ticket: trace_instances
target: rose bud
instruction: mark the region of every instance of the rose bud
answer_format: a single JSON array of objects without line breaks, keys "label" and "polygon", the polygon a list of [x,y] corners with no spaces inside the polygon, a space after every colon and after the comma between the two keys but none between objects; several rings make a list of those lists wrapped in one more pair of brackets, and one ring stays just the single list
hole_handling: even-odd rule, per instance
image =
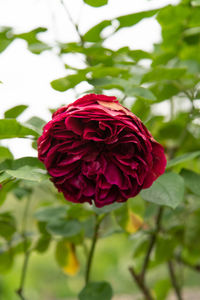
[{"label": "rose bud", "polygon": [[38,140],[38,151],[39,159],[43,162],[51,177],[52,181],[59,191],[63,193],[65,198],[71,202],[82,203],[87,202],[92,204],[92,200],[98,208],[116,202],[125,202],[128,198],[136,196],[142,189],[150,187],[155,180],[165,171],[166,163],[163,146],[156,142],[139,118],[124,107],[113,97],[103,95],[89,94],[64,107],[60,108],[53,114],[52,119],[44,127],[42,136]]}]

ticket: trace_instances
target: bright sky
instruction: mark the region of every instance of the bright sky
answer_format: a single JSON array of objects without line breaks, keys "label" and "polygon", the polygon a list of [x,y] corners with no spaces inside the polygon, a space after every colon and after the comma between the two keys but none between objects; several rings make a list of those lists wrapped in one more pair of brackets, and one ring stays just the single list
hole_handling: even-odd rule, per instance
[{"label": "bright sky", "polygon": [[[66,103],[73,101],[75,96],[73,91],[62,92],[57,92],[51,88],[50,83],[52,80],[66,75],[66,72],[60,59],[53,53],[48,51],[44,52],[40,55],[34,55],[27,50],[26,43],[21,40],[17,40],[0,55],[0,80],[4,83],[0,85],[0,117],[3,117],[3,112],[13,106],[21,104],[28,104],[30,107],[21,118],[22,122],[35,115],[47,120],[50,120],[50,115],[47,108],[54,108]],[[66,42],[76,41],[78,37],[70,21],[59,0],[0,0],[0,26],[10,26],[14,28],[16,33],[26,32],[40,26],[49,28],[48,33],[40,35],[43,40],[51,43],[55,40]],[[72,17],[75,21],[79,21],[81,33],[85,33],[88,29],[103,20],[130,13],[161,7],[167,4],[176,4],[179,0],[110,0],[108,5],[96,9],[84,4],[82,0],[64,0]],[[160,41],[160,28],[154,17],[143,21],[131,28],[126,28],[121,30],[111,38],[107,40],[105,45],[113,49],[117,49],[123,46],[128,46],[133,49],[138,49],[151,50],[154,43]],[[8,145],[14,153],[16,157],[36,155],[36,151],[32,150],[27,140],[19,139],[12,140],[10,141],[5,141],[1,144]],[[71,55],[68,59],[68,63],[80,66],[78,62]],[[81,84],[78,88],[78,92],[84,92],[88,84]]]}]

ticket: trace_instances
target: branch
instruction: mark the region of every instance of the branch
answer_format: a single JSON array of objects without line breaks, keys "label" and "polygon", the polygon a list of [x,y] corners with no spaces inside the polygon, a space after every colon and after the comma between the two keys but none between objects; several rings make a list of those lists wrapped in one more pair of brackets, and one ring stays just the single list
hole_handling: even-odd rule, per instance
[{"label": "branch", "polygon": [[200,272],[200,264],[193,265],[188,262],[182,258],[181,257],[177,257],[175,258],[177,262],[182,264],[195,271]]},{"label": "branch", "polygon": [[[65,3],[64,0],[60,0],[60,2],[65,10],[66,13],[70,21],[74,27],[79,37],[81,46],[84,47],[85,43],[83,36],[80,32],[78,24],[74,21],[68,9],[68,8]],[[90,66],[91,64],[91,58],[90,56],[85,54],[86,59],[86,63]]]},{"label": "branch", "polygon": [[84,43],[83,36],[81,35],[78,24],[74,21],[68,9],[68,8],[65,3],[64,0],[60,0],[60,2],[65,10],[66,13],[71,23],[74,27],[80,39],[81,44],[83,47]]},{"label": "branch", "polygon": [[85,280],[86,285],[88,283],[90,279],[90,275],[92,263],[95,249],[98,238],[98,234],[100,225],[102,220],[104,219],[102,218],[98,220],[97,218],[98,218],[96,215],[96,223],[94,231],[93,240],[92,238],[92,243],[89,253],[86,269]]},{"label": "branch", "polygon": [[171,282],[176,294],[178,300],[183,300],[183,298],[181,294],[181,290],[176,278],[173,262],[171,260],[169,261],[168,262],[168,267],[170,275]]},{"label": "branch", "polygon": [[164,208],[162,207],[161,206],[158,210],[158,211],[155,222],[155,229],[153,233],[152,234],[149,245],[144,261],[142,269],[140,273],[138,275],[135,271],[133,267],[129,267],[129,271],[131,274],[131,275],[137,284],[141,291],[145,297],[146,300],[153,300],[153,296],[151,295],[150,291],[146,285],[145,281],[145,277],[146,273],[149,263],[151,254],[156,242],[157,238],[157,236],[161,228],[161,221],[163,213]]},{"label": "branch", "polygon": [[136,274],[136,273],[133,267],[129,267],[129,271],[131,275],[139,287],[141,291],[145,297],[146,300],[153,300],[153,296],[152,298],[151,294],[144,281],[140,276],[141,275]]},{"label": "branch", "polygon": [[158,213],[156,217],[156,227],[154,232],[151,237],[149,245],[144,261],[142,269],[141,274],[140,273],[141,280],[144,280],[145,274],[149,264],[151,254],[157,239],[157,235],[160,230],[161,225],[161,221],[163,213],[164,208],[162,207],[160,207],[158,211]]}]

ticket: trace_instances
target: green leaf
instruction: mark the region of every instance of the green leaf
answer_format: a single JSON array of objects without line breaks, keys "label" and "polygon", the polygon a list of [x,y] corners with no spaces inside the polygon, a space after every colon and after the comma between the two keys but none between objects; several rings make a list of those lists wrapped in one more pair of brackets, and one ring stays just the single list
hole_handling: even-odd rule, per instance
[{"label": "green leaf", "polygon": [[33,181],[39,182],[48,179],[48,175],[47,175],[43,165],[37,158],[33,157],[25,157],[15,160],[6,160],[1,163],[0,164],[0,170],[5,172],[0,176],[0,181],[2,182],[8,179],[13,177],[15,178]]},{"label": "green leaf", "polygon": [[121,16],[117,18],[116,18],[119,22],[120,23],[118,28],[116,29],[119,30],[121,28],[125,27],[129,27],[134,25],[136,24],[145,18],[148,18],[153,16],[160,10],[156,9],[155,10],[145,11],[132,14]]},{"label": "green leaf", "polygon": [[34,167],[39,169],[43,169],[45,170],[43,163],[41,163],[37,157],[24,157],[14,160],[12,160],[8,159],[1,163],[0,164],[0,169],[1,171],[5,170],[4,171],[9,169],[10,170],[15,170],[19,168],[27,166]]},{"label": "green leaf", "polygon": [[79,221],[77,220],[58,219],[57,220],[53,219],[50,223],[47,224],[47,231],[51,234],[69,238],[74,236],[78,234],[82,231],[82,227]]},{"label": "green leaf", "polygon": [[157,100],[157,101],[161,101],[165,100],[170,99],[175,95],[177,95],[179,92],[180,94],[180,90],[171,83],[166,81],[164,82],[159,82],[159,83],[154,85],[150,88],[153,94],[156,96]]},{"label": "green leaf", "polygon": [[27,120],[25,124],[29,127],[37,132],[41,135],[42,134],[42,130],[44,126],[46,123],[47,122],[42,119],[38,117],[34,117],[30,118],[28,121]]},{"label": "green leaf", "polygon": [[30,51],[35,54],[39,54],[44,51],[49,50],[52,48],[48,45],[44,43],[39,41],[38,43],[30,44],[28,46],[29,51]]},{"label": "green leaf", "polygon": [[5,173],[13,177],[20,179],[27,180],[31,181],[40,182],[49,178],[45,171],[40,169],[36,169],[35,167],[28,166],[24,166],[15,170],[8,170],[4,171],[7,172]]},{"label": "green leaf", "polygon": [[5,273],[12,267],[13,263],[13,255],[12,250],[4,250],[0,249],[0,273]]},{"label": "green leaf", "polygon": [[85,3],[93,7],[100,7],[106,5],[108,2],[108,0],[84,0]]},{"label": "green leaf", "polygon": [[196,35],[199,35],[200,33],[200,27],[195,27],[187,29],[183,32],[183,36],[185,37],[188,37]]},{"label": "green leaf", "polygon": [[4,114],[5,118],[11,118],[15,119],[16,118],[25,111],[28,107],[27,105],[19,105],[14,107],[13,107],[5,112]]},{"label": "green leaf", "polygon": [[35,247],[35,250],[39,252],[39,253],[43,253],[47,251],[51,241],[51,236],[49,235],[41,235],[38,240]]},{"label": "green leaf", "polygon": [[85,49],[87,52],[87,48],[82,47],[80,44],[73,42],[69,43],[66,43],[62,44],[64,43],[59,44],[60,48],[60,53],[84,53]]},{"label": "green leaf", "polygon": [[113,67],[104,67],[100,65],[99,66],[95,66],[90,68],[88,68],[89,73],[91,70],[92,74],[92,78],[102,78],[107,76],[114,77],[118,77],[118,76],[123,74],[127,74],[127,70],[123,69],[125,68]]},{"label": "green leaf", "polygon": [[126,225],[128,218],[128,205],[127,203],[123,203],[125,204],[123,205],[114,211],[114,215],[118,224],[121,225],[119,226],[125,230]]},{"label": "green leaf", "polygon": [[130,234],[133,234],[138,231],[138,229],[142,226],[143,222],[142,218],[133,211],[129,206],[130,202],[126,202],[122,207],[114,211],[114,215],[116,219],[117,222],[123,230]]},{"label": "green leaf", "polygon": [[200,6],[200,0],[192,0],[191,3],[192,6],[196,7]]},{"label": "green leaf", "polygon": [[68,208],[67,214],[69,218],[73,218],[77,219],[76,218],[80,220],[84,220],[91,216],[94,216],[94,214],[90,208],[91,207],[87,208],[82,205],[83,204],[74,203],[70,203],[70,206]]},{"label": "green leaf", "polygon": [[108,282],[91,282],[87,284],[80,293],[79,296],[79,300],[103,300],[101,299],[107,300],[111,300],[113,294],[112,289],[112,288]]},{"label": "green leaf", "polygon": [[133,104],[131,108],[131,110],[136,116],[140,118],[142,122],[146,122],[147,119],[148,121],[150,114],[150,106],[151,102],[149,101],[145,101],[145,98],[144,100],[140,98],[138,98]]},{"label": "green leaf", "polygon": [[184,169],[182,169],[180,175],[184,178],[185,184],[192,192],[198,196],[200,196],[200,174],[194,172],[190,170]]},{"label": "green leaf", "polygon": [[184,182],[183,178],[179,175],[175,173],[169,172],[159,177],[153,184],[149,189],[144,190],[141,192],[141,196],[146,200],[155,204],[168,206],[174,209],[183,201],[184,191]]},{"label": "green leaf", "polygon": [[24,198],[25,197],[26,197],[32,193],[32,189],[25,186],[23,187],[18,186],[20,187],[18,187],[13,190],[13,194],[17,197],[16,198],[20,200]]},{"label": "green leaf", "polygon": [[74,244],[69,242],[65,239],[62,239],[57,243],[56,248],[55,257],[58,264],[62,269],[63,272],[68,275],[72,276],[76,275],[79,270],[80,267],[79,262],[77,258],[75,245]]},{"label": "green leaf", "polygon": [[6,182],[6,181],[11,179],[13,177],[5,172],[2,172],[0,175],[0,183]]},{"label": "green leaf", "polygon": [[39,137],[37,132],[22,125],[16,120],[14,119],[0,119],[0,139],[6,139],[19,137],[17,138],[23,138],[29,136]]},{"label": "green leaf", "polygon": [[65,91],[69,89],[73,88],[78,84],[81,82],[86,80],[85,76],[85,72],[80,72],[79,70],[79,73],[71,75],[58,79],[52,81],[51,84],[52,88],[53,88],[58,91]]},{"label": "green leaf", "polygon": [[183,163],[187,161],[192,160],[200,156],[200,151],[194,151],[196,152],[187,153],[183,155],[177,157],[169,161],[168,160],[167,167],[168,168],[170,168],[175,166],[181,163]]},{"label": "green leaf", "polygon": [[67,263],[68,257],[68,250],[66,246],[67,242],[65,239],[63,239],[59,241],[56,246],[55,257],[57,262],[60,267],[64,267]]},{"label": "green leaf", "polygon": [[123,91],[124,90],[123,85],[123,84],[125,80],[118,78],[94,78],[96,79],[87,80],[89,84],[93,85],[95,87],[99,87],[104,89],[108,89],[117,88]]},{"label": "green leaf", "polygon": [[200,217],[200,211],[199,209],[187,215],[186,225],[185,230],[184,239],[184,243],[189,249],[190,250],[195,249],[199,254],[200,248],[200,241],[198,237],[199,237],[200,233],[200,221],[199,223]]},{"label": "green leaf", "polygon": [[39,27],[33,30],[28,32],[15,35],[15,38],[19,38],[25,40],[28,44],[28,48],[31,52],[35,54],[39,54],[43,51],[51,49],[52,48],[45,43],[41,41],[37,38],[37,34],[48,31],[47,30],[47,29],[43,27]]},{"label": "green leaf", "polygon": [[161,279],[157,281],[154,287],[154,290],[156,297],[157,300],[162,300],[166,299],[167,296],[170,290],[171,286],[171,284],[169,278],[165,279]]},{"label": "green leaf", "polygon": [[[10,247],[11,252],[15,255],[18,254],[22,254],[22,253],[24,254],[25,243],[24,242],[24,237],[20,237],[22,236],[18,234],[20,233],[16,234],[12,240],[11,249]],[[29,249],[31,245],[31,240],[28,235],[27,233],[26,238],[27,238],[26,245],[26,249]]]},{"label": "green leaf", "polygon": [[129,96],[141,97],[142,98],[146,100],[148,100],[155,101],[156,99],[155,95],[149,90],[147,88],[139,87],[134,87],[126,89],[125,88],[125,93]]},{"label": "green leaf", "polygon": [[9,149],[5,147],[1,146],[0,147],[0,162],[6,159],[13,159],[13,156]]},{"label": "green leaf", "polygon": [[181,76],[186,73],[186,68],[168,68],[160,66],[153,69],[149,72],[144,75],[142,79],[142,83],[147,82],[159,81],[166,80],[175,80],[180,79]]},{"label": "green leaf", "polygon": [[133,258],[135,259],[142,255],[145,255],[143,254],[147,252],[146,251],[149,245],[149,240],[148,236],[144,235],[140,236],[139,240],[137,235],[134,236],[133,237],[133,242],[134,240],[133,246],[134,244],[133,249]]},{"label": "green leaf", "polygon": [[1,163],[0,164],[0,170],[5,172],[1,175],[0,180],[3,181],[10,178],[8,176],[20,179],[21,179],[33,181],[40,182],[49,178],[45,171],[44,166],[37,158],[33,157],[24,157],[16,160],[6,160]]},{"label": "green leaf", "polygon": [[0,53],[4,51],[10,44],[14,39],[12,31],[12,28],[10,27],[1,27],[0,30]]},{"label": "green leaf", "polygon": [[93,27],[87,32],[85,34],[83,37],[84,41],[93,42],[98,42],[102,40],[101,36],[100,35],[103,29],[111,25],[111,21],[109,20],[105,20],[101,22]]},{"label": "green leaf", "polygon": [[43,222],[49,222],[53,220],[53,219],[57,220],[66,217],[67,210],[68,208],[69,207],[65,206],[47,207],[49,206],[41,208],[34,214],[34,216],[38,221]]},{"label": "green leaf", "polygon": [[[176,241],[171,237],[165,236],[167,237],[161,236],[159,236],[156,244],[155,251],[155,261],[160,264],[161,263],[165,262],[169,260],[173,257],[173,253],[176,245]],[[167,252],[166,250],[167,248]]]},{"label": "green leaf", "polygon": [[5,186],[4,184],[0,190],[0,205],[2,205],[6,199],[8,193],[12,190],[17,186],[17,183],[15,182],[9,182],[5,184]]},{"label": "green leaf", "polygon": [[142,59],[152,59],[152,55],[149,53],[142,50],[130,50],[129,52],[128,50],[128,54],[127,52],[128,56],[129,56],[137,62]]},{"label": "green leaf", "polygon": [[9,212],[5,212],[0,214],[0,236],[4,237],[6,240],[10,240],[10,239],[15,232],[16,230],[16,223],[14,217]]},{"label": "green leaf", "polygon": [[125,204],[123,203],[112,203],[114,204],[107,205],[101,208],[99,208],[94,205],[92,207],[93,211],[97,214],[99,215],[108,213],[120,208]]}]

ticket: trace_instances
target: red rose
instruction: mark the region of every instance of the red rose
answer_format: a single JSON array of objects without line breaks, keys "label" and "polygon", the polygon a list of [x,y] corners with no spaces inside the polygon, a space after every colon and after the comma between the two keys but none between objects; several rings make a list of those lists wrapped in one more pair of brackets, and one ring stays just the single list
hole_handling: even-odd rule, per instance
[{"label": "red rose", "polygon": [[135,196],[144,188],[150,187],[157,177],[164,173],[166,164],[166,160],[163,148],[152,136],[139,119],[127,109],[120,105],[116,98],[102,95],[89,94],[77,100],[73,103],[59,109],[53,114],[52,120],[45,125],[43,133],[38,142],[38,148],[39,158],[45,165],[57,189],[62,192],[67,200],[78,203],[89,202],[91,204],[93,199],[96,206],[101,207],[116,202],[124,202],[129,198]]}]

